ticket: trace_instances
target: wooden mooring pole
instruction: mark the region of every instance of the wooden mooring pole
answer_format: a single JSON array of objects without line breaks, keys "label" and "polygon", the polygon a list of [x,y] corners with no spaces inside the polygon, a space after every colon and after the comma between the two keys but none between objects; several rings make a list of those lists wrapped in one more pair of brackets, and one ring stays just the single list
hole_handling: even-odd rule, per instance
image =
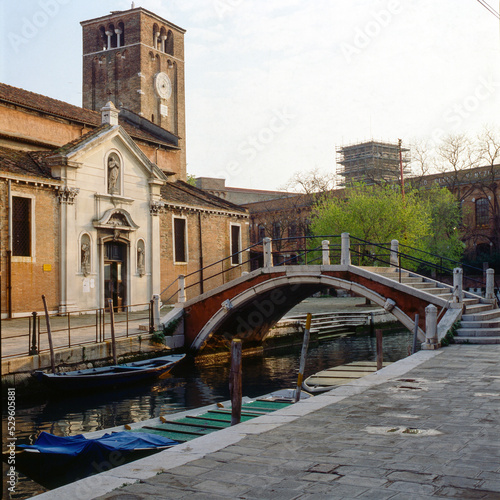
[{"label": "wooden mooring pole", "polygon": [[375,330],[376,336],[376,342],[377,364],[377,370],[381,370],[383,367],[383,334],[382,329],[377,329]]},{"label": "wooden mooring pole", "polygon": [[44,306],[46,322],[47,331],[50,353],[51,365],[52,373],[55,373],[55,365],[54,352],[51,331],[49,316],[46,301],[45,295],[42,295],[42,299]]},{"label": "wooden mooring pole", "polygon": [[116,343],[115,336],[115,332],[114,315],[113,300],[110,298],[108,301],[110,313],[110,326],[111,334],[112,348],[113,362],[116,366],[118,364],[117,362]]},{"label": "wooden mooring pole", "polygon": [[241,339],[233,339],[231,346],[231,361],[229,385],[231,400],[232,411],[231,414],[231,426],[240,423],[241,419],[242,395],[242,344]]},{"label": "wooden mooring pole", "polygon": [[416,314],[415,317],[415,321],[414,332],[412,348],[412,354],[415,354],[417,346],[418,336],[419,315],[420,314]]},{"label": "wooden mooring pole", "polygon": [[298,402],[300,399],[302,385],[303,381],[303,377],[305,369],[308,347],[310,335],[310,329],[312,317],[312,313],[308,313],[306,319],[306,323],[304,331],[303,343],[302,346],[300,363],[299,367],[299,371],[297,383],[297,387],[295,393],[295,402]]}]

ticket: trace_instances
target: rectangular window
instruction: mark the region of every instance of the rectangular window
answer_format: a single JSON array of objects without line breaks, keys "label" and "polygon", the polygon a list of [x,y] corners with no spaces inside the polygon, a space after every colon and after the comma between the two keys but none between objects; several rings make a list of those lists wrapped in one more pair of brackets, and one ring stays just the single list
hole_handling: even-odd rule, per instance
[{"label": "rectangular window", "polygon": [[241,249],[240,240],[240,225],[231,225],[231,262],[234,266],[241,262],[241,254],[239,253]]},{"label": "rectangular window", "polygon": [[489,226],[489,201],[485,197],[480,199],[476,200],[475,206],[476,214],[476,226]]},{"label": "rectangular window", "polygon": [[187,262],[186,227],[186,219],[180,218],[174,218],[174,262]]},{"label": "rectangular window", "polygon": [[31,198],[15,197],[12,197],[12,244],[13,256],[31,257]]}]

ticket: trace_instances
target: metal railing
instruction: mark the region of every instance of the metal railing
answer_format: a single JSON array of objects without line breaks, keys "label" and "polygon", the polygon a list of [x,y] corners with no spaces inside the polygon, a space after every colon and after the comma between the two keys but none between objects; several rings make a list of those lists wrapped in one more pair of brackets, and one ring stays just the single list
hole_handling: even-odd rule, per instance
[{"label": "metal railing", "polygon": [[[49,314],[54,345],[56,349],[68,348],[100,343],[111,339],[110,332],[110,313],[109,308],[84,309],[83,310]],[[12,335],[2,333],[2,359],[18,356],[35,355],[49,351],[45,315],[34,312],[28,318],[27,333],[21,332]],[[153,320],[153,309],[152,300],[148,303],[114,306],[115,338],[123,338],[148,332],[139,330],[139,323],[148,321],[148,331],[152,332]],[[23,318],[11,320],[14,325],[23,323]]]}]

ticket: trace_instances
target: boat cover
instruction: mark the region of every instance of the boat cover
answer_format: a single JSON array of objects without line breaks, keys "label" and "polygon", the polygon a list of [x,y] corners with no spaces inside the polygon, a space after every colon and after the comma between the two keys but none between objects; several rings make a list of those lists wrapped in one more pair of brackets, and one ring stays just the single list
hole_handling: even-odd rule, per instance
[{"label": "boat cover", "polygon": [[131,451],[139,449],[152,449],[160,447],[170,446],[178,444],[178,442],[158,435],[145,433],[132,433],[125,431],[108,434],[104,434],[102,437],[94,439],[88,439],[81,435],[65,437],[56,436],[46,432],[41,432],[36,442],[32,445],[19,445],[18,448],[29,450],[35,450],[47,454],[62,454],[70,456],[76,456],[83,453],[91,455],[98,455],[102,452],[119,451]]}]

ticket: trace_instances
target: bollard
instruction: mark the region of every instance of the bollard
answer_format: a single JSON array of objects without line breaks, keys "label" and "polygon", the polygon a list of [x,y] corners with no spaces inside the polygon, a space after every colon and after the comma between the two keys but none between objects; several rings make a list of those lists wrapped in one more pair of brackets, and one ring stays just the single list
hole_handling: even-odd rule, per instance
[{"label": "bollard", "polygon": [[435,349],[437,346],[437,308],[432,304],[431,304],[425,308],[426,337],[426,341],[422,345],[422,349]]},{"label": "bollard", "polygon": [[153,327],[155,331],[158,330],[160,322],[160,297],[158,294],[154,294],[153,297]]},{"label": "bollard", "polygon": [[185,276],[183,275],[179,275],[178,278],[178,302],[181,303],[186,302],[185,287]]},{"label": "bollard", "polygon": [[485,298],[491,300],[495,300],[494,287],[494,273],[495,273],[494,269],[489,268],[486,272],[486,289]]},{"label": "bollard", "polygon": [[327,240],[323,240],[322,243],[322,261],[323,265],[330,265],[330,261],[329,248],[330,242]]},{"label": "bollard", "polygon": [[33,318],[32,321],[33,321],[32,328],[32,341],[31,346],[29,352],[30,355],[37,355],[38,353],[36,344],[37,326],[37,312],[35,311],[31,313]]},{"label": "bollard", "polygon": [[263,264],[263,268],[272,267],[272,242],[271,238],[267,237],[263,239],[263,256],[264,260]]},{"label": "bollard", "polygon": [[349,233],[342,233],[341,236],[341,265],[346,265],[346,266],[351,264],[350,251],[350,240]]},{"label": "bollard", "polygon": [[231,345],[231,360],[229,385],[231,400],[231,426],[240,423],[241,419],[242,393],[242,344],[241,339],[233,339]]},{"label": "bollard", "polygon": [[305,327],[299,367],[299,371],[297,383],[297,387],[295,391],[295,402],[298,402],[300,399],[301,391],[303,380],[307,355],[308,346],[310,337],[310,330],[312,318],[312,314],[308,312],[306,319],[306,323]]},{"label": "bollard", "polygon": [[390,266],[395,267],[399,267],[399,241],[397,240],[393,240],[391,241],[390,262]]},{"label": "bollard", "polygon": [[453,273],[453,299],[452,299],[454,303],[463,303],[463,270],[460,268],[454,268]]},{"label": "bollard", "polygon": [[377,371],[382,369],[383,367],[383,330],[381,329],[377,329],[375,330],[376,336],[376,345],[377,367]]}]

